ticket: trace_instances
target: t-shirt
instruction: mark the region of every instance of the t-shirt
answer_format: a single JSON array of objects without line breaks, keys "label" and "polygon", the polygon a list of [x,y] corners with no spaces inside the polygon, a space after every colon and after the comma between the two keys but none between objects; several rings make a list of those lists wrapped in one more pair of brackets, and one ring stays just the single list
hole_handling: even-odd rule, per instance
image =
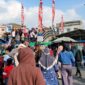
[{"label": "t-shirt", "polygon": [[15,31],[12,32],[12,37],[15,37]]},{"label": "t-shirt", "polygon": [[15,67],[12,65],[8,66],[7,65],[4,69],[3,76],[3,78],[8,78],[10,74],[11,70]]},{"label": "t-shirt", "polygon": [[4,59],[5,63],[9,58],[12,58],[8,55],[4,55]]}]

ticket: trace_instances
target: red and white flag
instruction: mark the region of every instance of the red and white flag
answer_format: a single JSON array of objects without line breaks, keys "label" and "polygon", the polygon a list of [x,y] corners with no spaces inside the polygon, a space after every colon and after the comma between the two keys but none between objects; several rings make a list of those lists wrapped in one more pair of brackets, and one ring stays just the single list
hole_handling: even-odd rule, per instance
[{"label": "red and white flag", "polygon": [[61,32],[64,32],[64,23],[63,14],[61,17],[60,29]]},{"label": "red and white flag", "polygon": [[55,17],[55,0],[52,0],[52,25],[53,25]]},{"label": "red and white flag", "polygon": [[22,3],[21,6],[21,24],[24,25],[24,7]]},{"label": "red and white flag", "polygon": [[39,11],[38,17],[39,27],[38,29],[41,33],[42,31],[43,27],[42,29],[42,24],[43,12],[42,4],[43,4],[42,0],[40,0]]}]

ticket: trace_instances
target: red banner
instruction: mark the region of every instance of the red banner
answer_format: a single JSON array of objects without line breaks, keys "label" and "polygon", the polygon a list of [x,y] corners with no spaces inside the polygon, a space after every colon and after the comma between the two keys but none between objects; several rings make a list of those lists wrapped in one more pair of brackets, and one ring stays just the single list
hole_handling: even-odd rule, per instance
[{"label": "red banner", "polygon": [[64,32],[64,25],[63,14],[61,17],[60,29],[61,32]]},{"label": "red banner", "polygon": [[22,27],[24,24],[24,7],[22,3],[21,5],[21,21]]},{"label": "red banner", "polygon": [[52,0],[52,25],[54,23],[55,13],[55,0]]},{"label": "red banner", "polygon": [[43,27],[42,29],[42,23],[43,11],[42,4],[43,4],[42,0],[40,0],[39,11],[38,19],[39,23],[39,29],[38,27],[39,32],[42,32]]}]

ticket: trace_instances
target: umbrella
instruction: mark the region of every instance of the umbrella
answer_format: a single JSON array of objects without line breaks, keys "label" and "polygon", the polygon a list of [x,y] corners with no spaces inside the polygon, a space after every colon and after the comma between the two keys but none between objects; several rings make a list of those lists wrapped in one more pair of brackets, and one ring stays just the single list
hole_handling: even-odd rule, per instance
[{"label": "umbrella", "polygon": [[68,42],[75,42],[77,41],[69,37],[61,37],[59,38],[58,38],[52,42],[63,42],[61,41]]}]

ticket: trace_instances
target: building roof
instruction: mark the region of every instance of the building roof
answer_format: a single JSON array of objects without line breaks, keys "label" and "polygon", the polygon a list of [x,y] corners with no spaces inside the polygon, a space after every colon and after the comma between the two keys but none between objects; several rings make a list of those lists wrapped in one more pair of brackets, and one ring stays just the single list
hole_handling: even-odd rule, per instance
[{"label": "building roof", "polygon": [[[82,21],[78,20],[74,21],[68,21],[64,22],[64,27],[66,27],[76,25],[81,25],[82,23]],[[55,24],[59,27],[61,23],[60,23]]]},{"label": "building roof", "polygon": [[85,30],[83,29],[80,29],[66,33],[61,34],[56,36],[57,37],[64,37],[62,36],[66,37],[70,37],[76,40],[85,40]]}]

